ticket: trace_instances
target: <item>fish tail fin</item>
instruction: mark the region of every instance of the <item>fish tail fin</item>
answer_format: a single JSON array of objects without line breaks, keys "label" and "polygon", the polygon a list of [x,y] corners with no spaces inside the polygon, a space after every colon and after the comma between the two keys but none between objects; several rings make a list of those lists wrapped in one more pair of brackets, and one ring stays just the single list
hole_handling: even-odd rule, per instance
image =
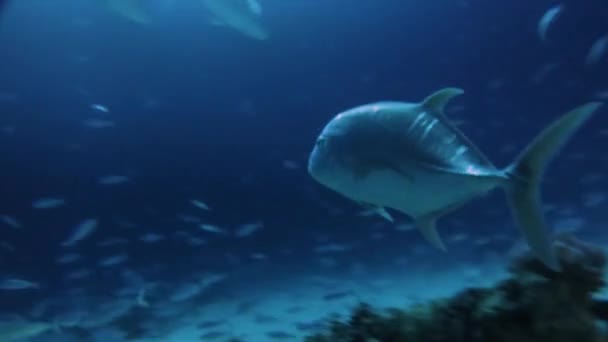
[{"label": "fish tail fin", "polygon": [[540,133],[505,171],[510,181],[506,189],[513,215],[530,248],[543,263],[553,270],[560,271],[559,262],[551,245],[543,216],[540,192],[540,185],[546,164],[570,138],[591,116],[601,105],[601,102],[590,102],[572,110],[555,121]]}]

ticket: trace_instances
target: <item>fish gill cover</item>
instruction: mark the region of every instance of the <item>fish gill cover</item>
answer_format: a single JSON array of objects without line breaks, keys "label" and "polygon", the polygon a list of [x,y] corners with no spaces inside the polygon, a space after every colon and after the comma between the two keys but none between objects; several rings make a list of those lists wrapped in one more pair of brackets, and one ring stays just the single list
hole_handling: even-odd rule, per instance
[{"label": "fish gill cover", "polygon": [[[412,328],[427,342],[424,328],[443,330],[432,336],[464,336],[505,341],[564,337],[584,341],[606,334],[606,316],[603,265],[607,223],[608,119],[600,103],[608,100],[608,7],[604,0],[514,1],[182,0],[0,1],[0,341],[299,341],[309,339],[348,341],[362,336],[382,341],[404,341],[404,335],[389,335],[396,328]],[[372,119],[394,117],[379,135],[357,134],[336,153],[313,159],[315,148],[336,147],[322,135],[327,124],[348,109],[379,103],[391,106],[368,107]],[[561,127],[567,142],[545,135],[560,151],[508,168],[538,133],[559,118],[574,118]],[[448,101],[430,101],[428,106],[410,107],[445,87],[463,89],[463,94]],[[318,160],[330,162],[329,179],[314,172]],[[392,312],[400,324],[386,325],[383,308],[398,308]],[[590,288],[572,287],[572,274],[589,280]],[[362,329],[347,322],[352,317],[377,322]],[[503,195],[493,187],[505,187],[515,210],[515,220]],[[509,193],[535,183],[540,192]],[[427,170],[420,161],[440,155],[454,158],[435,159]],[[436,321],[410,316],[420,308]],[[575,115],[561,116],[574,108],[596,109]],[[546,321],[563,318],[562,331]],[[543,204],[530,211],[517,203]],[[517,227],[544,227],[533,234]],[[552,260],[548,252],[562,245]],[[530,301],[543,304],[531,312]],[[574,234],[579,240],[554,237]],[[464,156],[477,162],[456,162]],[[564,317],[564,309],[577,317]]]}]

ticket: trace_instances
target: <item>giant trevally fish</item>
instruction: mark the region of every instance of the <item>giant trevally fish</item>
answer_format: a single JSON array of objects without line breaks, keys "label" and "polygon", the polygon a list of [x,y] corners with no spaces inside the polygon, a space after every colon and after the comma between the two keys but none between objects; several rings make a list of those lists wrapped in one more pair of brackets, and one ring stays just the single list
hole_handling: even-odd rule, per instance
[{"label": "giant trevally fish", "polygon": [[260,40],[265,40],[269,37],[269,33],[262,25],[260,21],[261,11],[261,7],[257,0],[202,0],[205,7],[212,16],[212,23],[229,27],[249,37]]},{"label": "giant trevally fish", "polygon": [[444,114],[444,108],[452,98],[463,93],[460,88],[445,88],[434,93],[419,103],[381,102],[362,105],[338,114],[322,130],[309,157],[308,172],[316,181],[350,199],[368,207],[391,208],[410,216],[425,238],[435,247],[445,250],[445,246],[436,229],[436,220],[472,199],[498,187],[505,189],[515,220],[532,251],[547,266],[556,271],[561,268],[549,239],[542,211],[540,196],[540,183],[546,165],[551,158],[571,136],[601,106],[600,102],[591,102],[576,108],[562,116],[542,131],[511,164],[503,169],[496,168]]}]

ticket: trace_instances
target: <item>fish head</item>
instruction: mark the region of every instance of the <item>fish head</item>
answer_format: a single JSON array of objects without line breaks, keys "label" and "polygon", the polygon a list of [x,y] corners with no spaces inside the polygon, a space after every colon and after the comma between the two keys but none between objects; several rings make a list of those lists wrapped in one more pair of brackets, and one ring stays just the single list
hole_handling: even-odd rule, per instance
[{"label": "fish head", "polygon": [[337,115],[326,125],[317,139],[308,160],[308,173],[318,182],[328,188],[354,201],[372,204],[378,206],[395,208],[401,206],[405,195],[413,191],[413,180],[420,172],[424,173],[426,169],[420,166],[424,160],[426,150],[422,149],[418,137],[408,130],[423,111],[421,107],[412,103],[386,101],[367,104],[350,109]]},{"label": "fish head", "polygon": [[308,172],[311,176],[314,179],[320,183],[326,185],[327,183],[331,183],[332,173],[332,167],[336,162],[330,151],[329,142],[329,138],[320,135],[315,142],[314,146],[309,156],[308,163]]},{"label": "fish head", "polygon": [[321,184],[329,188],[344,194],[344,190],[356,177],[361,165],[361,154],[360,147],[365,143],[363,135],[364,127],[366,119],[363,112],[358,109],[352,110],[340,113],[333,118],[324,128],[316,140],[308,160],[308,172],[312,178]]}]

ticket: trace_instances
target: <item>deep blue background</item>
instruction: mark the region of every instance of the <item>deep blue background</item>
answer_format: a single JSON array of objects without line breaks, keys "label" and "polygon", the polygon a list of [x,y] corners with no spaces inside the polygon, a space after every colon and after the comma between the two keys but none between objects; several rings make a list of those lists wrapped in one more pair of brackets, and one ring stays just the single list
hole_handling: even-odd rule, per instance
[{"label": "deep blue background", "polygon": [[[584,65],[584,57],[594,41],[608,31],[608,6],[603,0],[565,1],[564,12],[550,32],[548,44],[541,44],[536,33],[537,22],[554,1],[435,0],[431,1],[375,0],[261,0],[271,40],[254,41],[224,28],[210,26],[194,1],[183,4],[173,10],[155,6],[155,22],[144,28],[112,14],[94,1],[19,1],[7,7],[0,25],[0,91],[18,93],[17,101],[0,103],[0,125],[15,125],[15,134],[0,136],[0,214],[10,214],[23,222],[25,232],[0,228],[0,238],[16,246],[17,252],[1,254],[0,269],[8,274],[28,275],[44,283],[60,276],[53,261],[65,236],[83,218],[98,217],[102,223],[94,238],[82,244],[95,256],[94,243],[107,236],[135,237],[148,230],[168,235],[177,229],[196,230],[176,220],[176,213],[197,213],[187,200],[201,198],[214,209],[203,217],[230,229],[241,223],[262,220],[266,228],[248,243],[221,238],[195,251],[173,241],[131,249],[133,264],[172,263],[185,272],[196,265],[222,267],[224,253],[264,252],[270,255],[286,248],[296,251],[294,258],[302,260],[315,243],[315,233],[325,233],[351,241],[366,241],[372,220],[356,216],[357,207],[314,183],[305,172],[306,157],[320,129],[338,111],[376,100],[418,101],[443,86],[459,86],[466,91],[452,106],[465,108],[452,116],[467,123],[461,128],[499,167],[507,164],[543,126],[567,110],[591,99],[594,92],[608,88],[608,59],[591,68]],[[582,175],[607,172],[607,140],[597,132],[608,127],[605,109],[574,139],[550,169],[543,193],[553,202],[579,207]],[[507,207],[500,196],[485,203],[478,202],[455,214],[469,224],[471,232],[498,207],[493,221],[507,219]],[[88,107],[98,102],[111,108],[107,118],[116,122],[116,127],[99,130],[86,129],[81,122],[90,117],[104,117]],[[394,239],[370,243],[370,249],[399,251],[422,241],[417,235],[399,235]],[[32,210],[31,200],[46,196],[66,197],[67,207],[43,212]],[[117,187],[101,188],[95,180],[104,174],[128,174],[133,182]],[[530,81],[538,70],[549,63],[560,63],[540,83]],[[125,230],[112,224],[115,217],[123,217],[137,223],[138,229]],[[300,163],[299,171],[282,168],[284,158]],[[326,205],[343,210],[342,214],[331,214]],[[567,156],[583,152],[581,159]],[[205,258],[188,258],[203,253]]]}]

